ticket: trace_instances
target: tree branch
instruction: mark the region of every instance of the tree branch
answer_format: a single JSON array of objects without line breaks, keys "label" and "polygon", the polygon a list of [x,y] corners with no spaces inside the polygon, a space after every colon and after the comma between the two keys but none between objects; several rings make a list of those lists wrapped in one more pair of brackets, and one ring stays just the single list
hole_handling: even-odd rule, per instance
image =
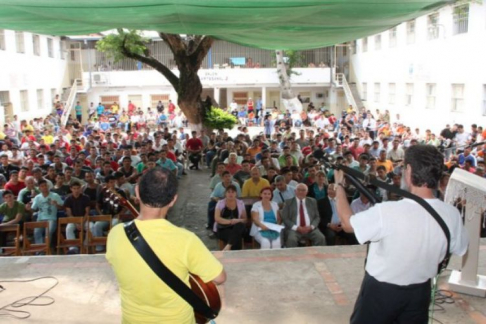
[{"label": "tree branch", "polygon": [[204,36],[193,53],[192,52],[191,56],[194,57],[197,63],[197,69],[199,69],[203,60],[207,54],[212,45],[214,41],[214,39],[213,38],[208,36]]},{"label": "tree branch", "polygon": [[125,56],[139,61],[148,65],[152,67],[164,76],[171,84],[175,89],[179,89],[179,78],[166,66],[156,59],[151,56],[145,56],[135,53],[131,52],[125,45],[126,41],[126,37],[125,35],[121,48],[121,53]]},{"label": "tree branch", "polygon": [[171,34],[163,33],[159,32],[159,35],[167,44],[175,56],[176,55],[180,55],[180,51],[185,53],[186,49],[185,43],[183,42],[181,37],[177,34]]}]

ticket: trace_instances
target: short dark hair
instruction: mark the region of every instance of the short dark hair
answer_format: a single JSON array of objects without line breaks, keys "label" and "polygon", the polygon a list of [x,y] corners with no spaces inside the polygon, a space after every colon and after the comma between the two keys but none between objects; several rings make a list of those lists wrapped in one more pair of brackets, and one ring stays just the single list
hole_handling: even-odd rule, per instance
[{"label": "short dark hair", "polygon": [[6,190],[2,193],[2,197],[4,197],[8,195],[13,195],[13,192],[10,190]]},{"label": "short dark hair", "polygon": [[376,170],[379,171],[381,170],[386,172],[386,170],[385,166],[381,165],[379,166],[378,166]]},{"label": "short dark hair", "polygon": [[408,148],[405,152],[404,164],[405,166],[410,165],[412,170],[411,181],[414,186],[420,187],[424,185],[431,189],[437,189],[442,173],[444,170],[444,158],[437,148],[431,145],[416,145]]},{"label": "short dark hair", "polygon": [[[76,187],[81,187],[81,184],[79,182],[75,181],[73,182],[72,182],[70,186],[71,188]],[[63,175],[61,174],[60,174],[58,175]]]},{"label": "short dark hair", "polygon": [[223,177],[228,174],[230,174],[230,175],[232,174],[228,171],[224,171],[221,176]]},{"label": "short dark hair", "polygon": [[144,205],[155,208],[161,208],[167,206],[174,198],[177,193],[178,182],[175,175],[169,170],[159,167],[155,167],[144,174],[141,178],[139,184],[139,189],[140,199]]},{"label": "short dark hair", "polygon": [[235,185],[231,184],[227,186],[225,190],[225,194],[226,193],[229,191],[237,192],[237,189]]},{"label": "short dark hair", "polygon": [[40,187],[40,185],[45,184],[47,185],[47,181],[43,179],[42,179],[38,181],[37,185]]},{"label": "short dark hair", "polygon": [[107,183],[112,180],[116,180],[115,176],[110,174],[111,175],[108,175],[104,178],[105,182],[106,183]]}]

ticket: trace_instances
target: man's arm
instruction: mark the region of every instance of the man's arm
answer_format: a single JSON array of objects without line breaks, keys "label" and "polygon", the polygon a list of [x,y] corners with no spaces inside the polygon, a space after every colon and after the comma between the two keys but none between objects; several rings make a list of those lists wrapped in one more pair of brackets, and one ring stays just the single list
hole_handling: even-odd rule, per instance
[{"label": "man's arm", "polygon": [[320,224],[320,219],[319,212],[317,206],[317,201],[314,199],[309,197],[310,201],[312,201],[312,205],[311,216],[312,214],[311,222],[310,226],[313,227],[312,229],[318,228],[319,222]]},{"label": "man's arm", "polygon": [[20,213],[17,213],[14,219],[11,220],[2,224],[0,224],[0,226],[12,225],[17,224],[22,220],[22,216],[24,216]]},{"label": "man's arm", "polygon": [[218,285],[219,285],[223,284],[226,280],[227,278],[225,270],[223,269],[221,273],[215,278],[211,281],[213,282]]},{"label": "man's arm", "polygon": [[293,229],[294,225],[295,226],[297,225],[291,220],[290,215],[290,210],[292,203],[288,202],[290,203],[284,203],[284,207],[281,212],[281,215],[282,221],[287,229]]},{"label": "man's arm", "polygon": [[247,182],[245,181],[243,185],[241,197],[248,197],[249,195],[249,188],[248,188],[249,186]]},{"label": "man's arm", "polygon": [[342,170],[334,170],[335,183],[337,184],[336,193],[336,207],[339,218],[341,222],[341,225],[344,231],[348,233],[353,233],[354,230],[350,222],[350,219],[353,214],[352,210],[347,199],[346,193],[343,187],[344,174]]}]

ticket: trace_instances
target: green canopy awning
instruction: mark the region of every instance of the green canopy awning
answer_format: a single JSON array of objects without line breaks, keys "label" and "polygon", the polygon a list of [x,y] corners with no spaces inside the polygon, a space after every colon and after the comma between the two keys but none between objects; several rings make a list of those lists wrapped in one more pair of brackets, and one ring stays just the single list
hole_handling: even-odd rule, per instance
[{"label": "green canopy awning", "polygon": [[0,28],[54,35],[81,35],[119,28],[159,31],[169,33],[210,35],[216,38],[254,47],[269,49],[308,49],[327,46],[359,38],[386,30],[402,22],[425,14],[452,2],[432,0],[243,0],[0,0]]}]

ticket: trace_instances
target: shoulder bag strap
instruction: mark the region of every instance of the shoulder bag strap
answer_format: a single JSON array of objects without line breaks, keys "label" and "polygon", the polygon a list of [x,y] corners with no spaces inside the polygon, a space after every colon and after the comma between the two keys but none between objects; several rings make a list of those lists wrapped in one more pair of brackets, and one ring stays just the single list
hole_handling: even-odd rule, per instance
[{"label": "shoulder bag strap", "polygon": [[166,267],[149,246],[136,226],[135,221],[124,224],[125,232],[130,242],[139,254],[156,275],[176,293],[188,303],[192,306],[195,311],[203,315],[207,318],[212,319],[216,318],[218,314],[216,313],[193,292],[185,283]]}]

